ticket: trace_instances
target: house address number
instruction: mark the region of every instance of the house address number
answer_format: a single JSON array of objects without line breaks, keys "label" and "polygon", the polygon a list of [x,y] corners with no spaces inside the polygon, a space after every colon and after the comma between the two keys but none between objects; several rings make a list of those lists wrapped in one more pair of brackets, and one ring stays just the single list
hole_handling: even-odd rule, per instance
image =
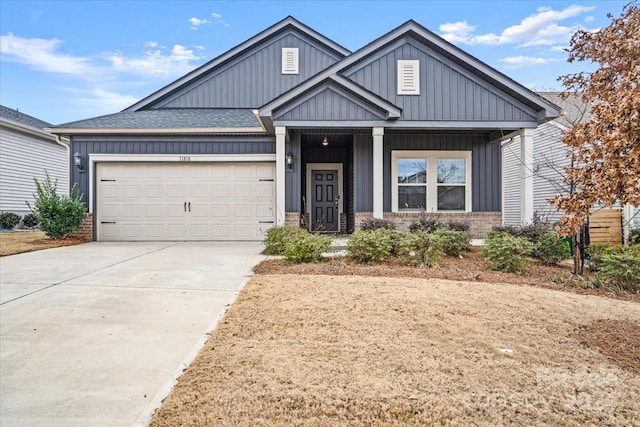
[{"label": "house address number", "polygon": [[179,161],[182,162],[190,162],[191,160],[190,156],[179,156]]}]

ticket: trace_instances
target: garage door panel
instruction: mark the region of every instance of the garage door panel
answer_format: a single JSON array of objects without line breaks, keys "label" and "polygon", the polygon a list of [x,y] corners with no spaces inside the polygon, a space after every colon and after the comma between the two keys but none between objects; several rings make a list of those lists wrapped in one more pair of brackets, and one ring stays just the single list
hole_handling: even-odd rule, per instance
[{"label": "garage door panel", "polygon": [[98,199],[97,208],[98,240],[255,240],[264,238],[264,232],[274,224],[275,181],[259,181],[275,177],[274,163],[193,163],[189,164],[119,163],[98,164]]}]

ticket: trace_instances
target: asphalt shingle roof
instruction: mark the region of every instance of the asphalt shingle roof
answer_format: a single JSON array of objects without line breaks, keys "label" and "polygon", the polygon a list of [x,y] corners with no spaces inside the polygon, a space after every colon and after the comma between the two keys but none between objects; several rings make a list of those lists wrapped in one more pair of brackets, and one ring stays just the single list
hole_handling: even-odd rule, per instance
[{"label": "asphalt shingle roof", "polygon": [[203,108],[183,108],[181,109],[158,109],[130,112],[123,112],[82,120],[67,123],[55,126],[54,128],[103,129],[192,129],[203,128],[207,129],[216,128],[251,128],[260,127],[260,123],[251,109],[235,109],[217,108],[213,109]]},{"label": "asphalt shingle roof", "polygon": [[52,126],[51,124],[41,120],[29,115],[22,113],[15,109],[0,105],[0,118],[8,120],[26,126],[40,130],[43,130],[43,128]]},{"label": "asphalt shingle roof", "polygon": [[582,97],[577,94],[570,94],[565,100],[560,96],[562,92],[538,92],[539,95],[556,105],[562,108],[561,115],[555,120],[558,122],[568,127],[571,127],[576,124],[586,120],[590,117],[589,108],[582,98]]}]

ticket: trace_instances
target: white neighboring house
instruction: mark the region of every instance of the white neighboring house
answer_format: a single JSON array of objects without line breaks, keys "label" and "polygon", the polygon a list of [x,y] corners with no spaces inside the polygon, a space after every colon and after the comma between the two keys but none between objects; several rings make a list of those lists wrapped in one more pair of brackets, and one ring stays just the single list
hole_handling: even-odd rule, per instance
[{"label": "white neighboring house", "polygon": [[52,180],[57,180],[57,187],[60,194],[67,195],[69,191],[69,154],[66,147],[56,141],[56,137],[42,129],[53,125],[13,109],[0,105],[0,213],[12,212],[22,216],[30,212],[25,202],[32,202],[35,189],[34,177],[41,181],[45,178],[45,170]]},{"label": "white neighboring house", "polygon": [[[551,222],[557,222],[563,214],[548,202],[550,198],[558,194],[568,192],[567,184],[563,182],[563,168],[569,165],[569,160],[566,155],[567,148],[562,141],[562,133],[575,124],[587,119],[589,114],[587,106],[578,96],[571,96],[567,99],[560,98],[560,92],[539,92],[538,94],[562,109],[561,116],[539,126],[534,130],[533,157],[533,192],[534,212]],[[508,225],[522,225],[521,204],[522,186],[520,137],[516,136],[502,142],[503,194],[503,224]],[[629,222],[630,227],[640,226],[640,207],[627,207],[623,210],[625,222]]]}]

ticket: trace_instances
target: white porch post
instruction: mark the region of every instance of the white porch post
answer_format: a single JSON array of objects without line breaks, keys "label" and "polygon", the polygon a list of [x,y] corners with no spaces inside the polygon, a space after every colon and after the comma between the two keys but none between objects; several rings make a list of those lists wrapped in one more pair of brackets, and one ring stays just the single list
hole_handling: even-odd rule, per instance
[{"label": "white porch post", "polygon": [[276,142],[276,204],[275,208],[276,212],[276,225],[279,226],[284,225],[285,221],[285,150],[286,130],[286,126],[275,126]]},{"label": "white porch post", "polygon": [[384,127],[374,127],[372,132],[373,138],[373,217],[383,219],[383,187],[384,183],[383,178],[383,145]]},{"label": "white porch post", "polygon": [[524,128],[519,131],[521,146],[521,175],[522,179],[521,200],[521,220],[522,224],[532,223],[534,214],[533,191],[533,139],[534,129],[530,128]]}]

